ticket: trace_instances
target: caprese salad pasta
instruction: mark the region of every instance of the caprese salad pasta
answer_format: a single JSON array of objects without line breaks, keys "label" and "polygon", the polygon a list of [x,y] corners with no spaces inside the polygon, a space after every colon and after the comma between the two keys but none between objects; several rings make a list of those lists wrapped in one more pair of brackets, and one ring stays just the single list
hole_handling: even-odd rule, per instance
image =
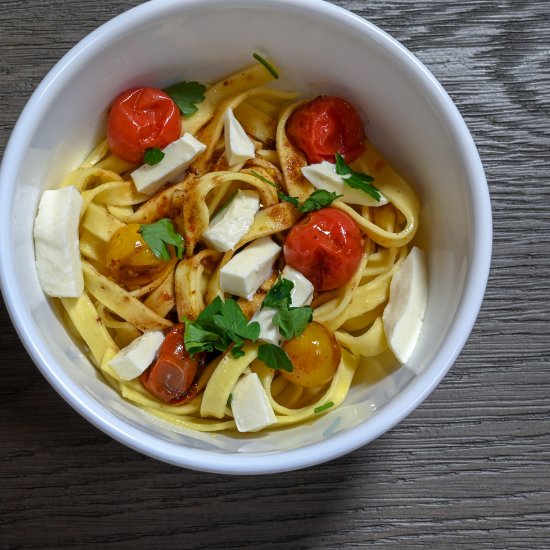
[{"label": "caprese salad pasta", "polygon": [[34,228],[37,269],[45,293],[61,301],[64,322],[110,385],[129,401],[167,421],[192,430],[249,432],[308,421],[343,404],[358,368],[368,368],[368,359],[390,350],[405,364],[411,355],[420,332],[427,291],[423,254],[410,244],[418,228],[419,202],[410,186],[391,167],[368,140],[358,112],[346,99],[334,96],[305,97],[264,87],[279,76],[273,64],[255,53],[256,64],[211,86],[185,81],[163,90],[146,86],[123,91],[109,107],[107,136],[75,171],[70,172],[58,188],[43,193]]}]

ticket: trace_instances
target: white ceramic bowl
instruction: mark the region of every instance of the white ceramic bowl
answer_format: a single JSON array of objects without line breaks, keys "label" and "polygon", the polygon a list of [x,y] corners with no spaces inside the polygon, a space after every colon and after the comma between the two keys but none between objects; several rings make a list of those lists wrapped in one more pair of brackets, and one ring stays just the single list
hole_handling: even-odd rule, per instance
[{"label": "white ceramic bowl", "polygon": [[[3,159],[0,189],[0,269],[3,295],[16,328],[29,353],[48,381],[80,414],[109,435],[132,448],[163,461],[198,470],[239,474],[269,473],[306,467],[340,456],[375,439],[408,415],[436,386],[453,363],[471,331],[483,297],[490,264],[492,227],[489,197],[483,169],[473,141],[454,104],[428,70],[400,44],[368,22],[333,5],[317,0],[155,0],[133,9],[108,22],[79,43],[47,75],[26,106],[14,130]],[[120,91],[139,84],[164,86],[186,78],[212,82],[250,63],[253,51],[260,51],[276,60],[282,71],[280,86],[310,94],[321,92],[344,96],[360,109],[369,136],[413,185],[422,201],[422,239],[428,252],[430,288],[424,329],[410,365],[371,387],[355,387],[344,406],[305,426],[249,437],[181,433],[150,417],[118,396],[100,378],[80,350],[74,344],[40,288],[34,267],[32,226],[40,191],[57,186],[60,178],[82,160],[103,131],[107,107]]]}]

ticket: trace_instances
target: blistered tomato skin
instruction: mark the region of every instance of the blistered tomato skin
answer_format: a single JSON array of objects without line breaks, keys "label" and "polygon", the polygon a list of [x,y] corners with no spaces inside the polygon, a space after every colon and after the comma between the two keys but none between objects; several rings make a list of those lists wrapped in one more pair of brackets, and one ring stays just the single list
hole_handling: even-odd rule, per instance
[{"label": "blistered tomato skin", "polygon": [[312,213],[306,217],[293,227],[289,233],[284,245],[284,255],[286,263],[302,273],[306,278],[310,280],[317,291],[333,290],[341,287],[351,279],[358,267],[362,256],[363,241],[360,229],[351,217],[345,213],[335,208],[325,208]]},{"label": "blistered tomato skin", "polygon": [[141,287],[150,282],[165,268],[167,262],[155,256],[139,232],[141,224],[128,224],[115,232],[109,242],[106,253],[106,264],[112,279],[131,290]]},{"label": "blistered tomato skin", "polygon": [[295,146],[303,151],[307,158],[309,164],[319,163],[325,160],[334,163],[336,152],[340,153],[347,162],[351,162],[360,156],[364,150],[363,142],[364,138],[364,131],[363,124],[357,112],[351,104],[342,98],[334,96],[319,96],[319,97],[297,108],[290,117],[286,126],[286,132],[289,139]]},{"label": "blistered tomato skin", "polygon": [[341,354],[340,347],[334,336],[328,329],[316,322],[312,322],[306,328],[302,335],[283,344],[283,348],[288,355],[293,365],[293,372],[279,371],[287,380],[302,387],[317,387],[325,385],[332,380],[340,362]]},{"label": "blistered tomato skin", "polygon": [[165,92],[156,88],[145,87],[127,90],[116,98],[109,112],[107,134],[109,146],[113,153],[123,159],[133,163],[142,163],[145,151],[150,148],[163,148],[180,137],[181,131],[181,112],[175,103]]},{"label": "blistered tomato skin", "polygon": [[185,349],[184,340],[184,332],[185,328],[183,324],[176,324],[166,336],[155,361],[141,376],[140,380],[145,389],[159,400],[169,404],[180,404],[193,398],[196,393],[196,378],[203,359],[200,353],[195,358],[191,358]]}]

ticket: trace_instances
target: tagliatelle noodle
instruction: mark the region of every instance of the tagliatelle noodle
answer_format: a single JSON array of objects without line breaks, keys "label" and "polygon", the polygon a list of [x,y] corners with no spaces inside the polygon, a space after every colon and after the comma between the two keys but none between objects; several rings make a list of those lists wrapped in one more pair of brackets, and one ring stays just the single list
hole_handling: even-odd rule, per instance
[{"label": "tagliatelle noodle", "polygon": [[[307,161],[286,137],[286,121],[305,100],[296,101],[296,93],[264,88],[274,77],[259,63],[208,87],[195,115],[182,121],[182,133],[189,132],[206,145],[206,150],[192,164],[188,172],[152,196],[137,192],[129,174],[136,166],[113,155],[103,139],[78,169],[67,175],[61,186],[74,185],[83,196],[80,227],[80,245],[86,289],[80,298],[60,298],[68,321],[84,342],[91,360],[103,373],[108,383],[126,399],[158,418],[185,429],[208,432],[237,429],[229,402],[234,386],[243,373],[256,372],[277,418],[272,428],[310,421],[322,410],[334,410],[345,400],[357,368],[365,368],[360,358],[376,356],[388,349],[382,319],[393,274],[407,254],[407,247],[417,231],[420,205],[413,191],[367,140],[365,153],[351,165],[354,170],[370,174],[390,204],[380,207],[360,207],[337,200],[331,205],[349,214],[361,229],[364,237],[363,256],[352,279],[340,289],[317,294],[312,305],[314,320],[333,331],[342,349],[341,359],[331,383],[310,389],[295,385],[257,359],[259,343],[245,343],[243,356],[235,359],[229,350],[211,360],[198,376],[198,392],[192,400],[180,405],[165,404],[151,395],[138,380],[119,381],[107,362],[122,348],[145,331],[170,329],[175,319],[195,319],[216,296],[226,297],[219,284],[220,269],[244,246],[267,235],[282,245],[287,231],[304,216],[293,205],[279,200],[278,190],[304,201],[314,189],[300,171]],[[111,279],[105,256],[113,233],[131,223],[148,224],[166,217],[171,218],[177,230],[185,237],[185,256],[180,260],[173,258],[146,284],[130,291]],[[220,207],[239,189],[257,191],[261,206],[249,230],[234,249],[221,253],[207,247],[201,237]],[[229,107],[254,142],[255,157],[230,168],[224,155],[223,117]],[[277,278],[277,269],[249,301],[240,298],[238,302],[248,319],[252,316]]]}]

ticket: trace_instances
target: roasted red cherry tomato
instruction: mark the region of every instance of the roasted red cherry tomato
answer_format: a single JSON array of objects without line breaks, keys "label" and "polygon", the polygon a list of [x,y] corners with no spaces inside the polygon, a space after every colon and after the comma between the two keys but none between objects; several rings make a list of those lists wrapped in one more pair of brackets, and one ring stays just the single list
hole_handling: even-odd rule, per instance
[{"label": "roasted red cherry tomato", "polygon": [[150,148],[163,148],[180,137],[181,131],[181,117],[180,110],[172,99],[160,89],[146,87],[127,90],[116,98],[109,113],[107,134],[109,146],[114,154],[125,160],[135,163],[141,163],[146,150]]},{"label": "roasted red cherry tomato", "polygon": [[358,267],[362,253],[362,235],[359,227],[349,215],[335,208],[325,208],[310,214],[291,229],[284,245],[284,255],[286,263],[298,270],[311,281],[317,291],[331,290],[339,288],[349,281]]},{"label": "roasted red cherry tomato", "polygon": [[196,378],[204,363],[204,357],[199,353],[192,359],[184,347],[184,324],[176,324],[166,336],[164,341],[159,350],[156,361],[141,375],[141,384],[154,396],[165,403],[174,404],[181,404],[193,398],[197,390]]},{"label": "roasted red cherry tomato", "polygon": [[321,96],[305,104],[294,111],[287,122],[286,129],[287,136],[293,144],[304,152],[310,164],[326,161],[335,163],[335,153],[339,153],[345,158],[346,162],[351,162],[360,156],[363,151],[364,128],[361,120],[355,109],[345,100],[339,97],[331,96]]}]

